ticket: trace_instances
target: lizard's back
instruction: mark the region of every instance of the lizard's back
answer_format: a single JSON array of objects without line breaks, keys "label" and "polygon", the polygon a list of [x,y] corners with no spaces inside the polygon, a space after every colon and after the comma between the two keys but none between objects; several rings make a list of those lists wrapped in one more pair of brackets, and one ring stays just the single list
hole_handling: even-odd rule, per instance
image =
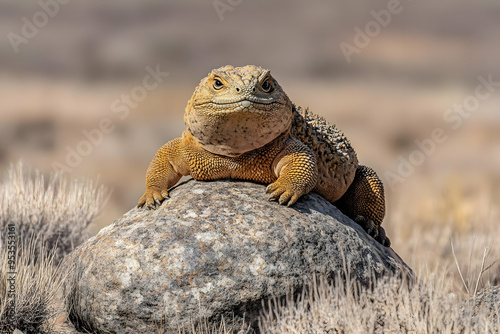
[{"label": "lizard's back", "polygon": [[384,229],[380,226],[385,215],[385,199],[383,183],[372,168],[358,164],[357,156],[349,141],[341,131],[334,125],[327,123],[325,119],[297,106],[292,106],[293,117],[291,132],[294,137],[304,143],[315,153],[318,169],[318,180],[314,190],[337,206],[343,212],[361,225],[383,244],[390,245],[390,240],[386,237]]},{"label": "lizard's back", "polygon": [[341,131],[334,125],[330,124],[323,118],[307,110],[297,106],[293,106],[293,118],[291,130],[292,135],[312,149],[316,157],[318,168],[318,181],[315,191],[330,201],[333,202],[339,199],[347,190],[353,181],[358,164],[357,156],[349,141]]}]

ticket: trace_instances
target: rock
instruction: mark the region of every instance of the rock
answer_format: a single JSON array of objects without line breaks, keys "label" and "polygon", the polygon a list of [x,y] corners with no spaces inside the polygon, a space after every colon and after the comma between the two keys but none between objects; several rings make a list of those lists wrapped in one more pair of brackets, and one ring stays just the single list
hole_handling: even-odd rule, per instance
[{"label": "rock", "polygon": [[486,288],[477,293],[477,295],[471,298],[464,306],[465,309],[470,309],[473,321],[484,321],[484,319],[488,319],[491,323],[499,325],[498,323],[500,319],[500,286],[491,286],[493,287]]},{"label": "rock", "polygon": [[412,271],[392,249],[384,247],[371,238],[355,223],[345,216],[326,200],[314,193],[306,195],[290,208],[268,201],[264,185],[237,181],[200,182],[192,180],[178,186],[171,191],[171,197],[156,211],[135,208],[80,246],[66,258],[65,266],[73,269],[64,288],[70,318],[78,330],[84,329],[101,333],[152,333],[161,327],[168,332],[175,332],[203,319],[215,322],[221,318],[241,324],[242,316],[254,326],[263,301],[273,296],[283,296],[293,288],[298,291],[312,274],[336,277],[346,267],[355,280],[366,286],[375,278],[394,274],[413,277]]}]

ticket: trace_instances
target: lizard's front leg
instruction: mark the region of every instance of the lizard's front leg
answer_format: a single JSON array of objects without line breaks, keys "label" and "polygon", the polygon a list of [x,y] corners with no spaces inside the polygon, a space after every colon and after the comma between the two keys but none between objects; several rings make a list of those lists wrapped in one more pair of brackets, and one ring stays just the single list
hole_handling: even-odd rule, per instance
[{"label": "lizard's front leg", "polygon": [[147,208],[154,209],[161,204],[164,199],[168,198],[168,189],[175,185],[183,175],[189,175],[189,166],[186,162],[184,154],[184,143],[182,138],[177,138],[162,146],[158,151],[150,164],[146,174],[146,190],[138,202],[138,207],[144,206]]},{"label": "lizard's front leg", "polygon": [[278,154],[274,160],[272,167],[275,174],[278,179],[267,187],[266,192],[271,194],[271,200],[278,200],[280,204],[286,204],[289,206],[293,205],[301,196],[311,191],[317,183],[318,175],[316,160],[314,154],[311,149],[301,142],[291,137],[287,142],[283,150]]}]

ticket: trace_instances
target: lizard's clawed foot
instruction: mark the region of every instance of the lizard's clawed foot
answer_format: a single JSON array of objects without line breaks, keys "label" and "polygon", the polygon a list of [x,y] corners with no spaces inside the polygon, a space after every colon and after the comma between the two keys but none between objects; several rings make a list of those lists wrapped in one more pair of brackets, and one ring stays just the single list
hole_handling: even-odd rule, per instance
[{"label": "lizard's clawed foot", "polygon": [[361,215],[359,215],[353,220],[357,223],[371,236],[377,241],[384,246],[390,247],[391,243],[389,238],[386,235],[384,228],[376,224],[371,220]]},{"label": "lizard's clawed foot", "polygon": [[148,209],[152,209],[152,210],[156,209],[160,206],[163,201],[169,197],[168,192],[167,190],[163,190],[155,189],[149,188],[151,189],[147,189],[140,199],[138,203],[138,207],[142,207],[144,206]]},{"label": "lizard's clawed foot", "polygon": [[293,186],[294,185],[278,180],[277,181],[267,186],[266,193],[271,194],[268,200],[277,200],[281,204],[289,206],[293,205],[293,204],[304,194]]}]

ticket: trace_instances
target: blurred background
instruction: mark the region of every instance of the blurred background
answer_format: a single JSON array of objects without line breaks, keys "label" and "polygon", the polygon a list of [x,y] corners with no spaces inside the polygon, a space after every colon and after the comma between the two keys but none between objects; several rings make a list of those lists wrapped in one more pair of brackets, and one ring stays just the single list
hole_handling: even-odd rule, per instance
[{"label": "blurred background", "polygon": [[[212,69],[227,64],[238,66],[253,64],[269,68],[293,102],[321,115],[344,131],[357,151],[360,161],[375,168],[386,181],[388,212],[384,225],[393,242],[393,247],[412,266],[417,268],[451,263],[451,243],[455,243],[464,258],[481,257],[485,246],[490,248],[489,263],[499,258],[500,218],[500,87],[493,87],[490,96],[480,101],[454,130],[444,117],[450,108],[474,95],[480,76],[500,82],[500,4],[496,1],[402,1],[395,8],[392,1],[317,1],[263,0],[93,1],[42,0],[38,1],[0,0],[0,172],[4,175],[10,163],[20,161],[49,174],[57,166],[67,165],[68,153],[79,149],[86,154],[67,170],[66,177],[92,179],[113,189],[112,196],[91,228],[93,234],[133,207],[144,191],[145,172],[155,152],[166,142],[182,134],[184,107],[199,81]],[[414,140],[427,140],[437,128],[442,128],[447,140],[423,158],[410,174],[396,182],[387,180],[388,171],[398,175],[398,164],[419,149]],[[147,68],[169,72],[159,86],[129,105],[129,112],[114,112],[112,104],[131,94],[149,73]],[[100,128],[103,118],[110,128],[95,144],[85,146],[86,134]]]}]

